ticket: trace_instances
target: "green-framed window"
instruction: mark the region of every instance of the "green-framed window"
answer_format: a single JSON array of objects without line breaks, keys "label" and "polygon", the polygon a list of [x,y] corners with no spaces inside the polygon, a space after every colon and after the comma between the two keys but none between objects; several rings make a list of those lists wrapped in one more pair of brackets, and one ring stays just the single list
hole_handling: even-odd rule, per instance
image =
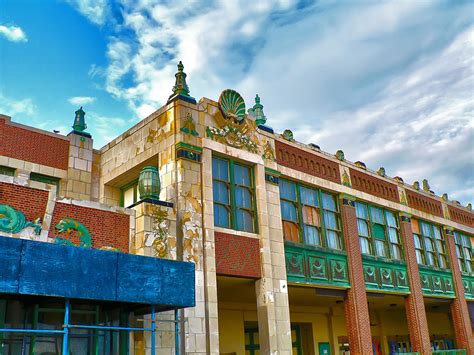
[{"label": "green-framed window", "polygon": [[448,269],[448,259],[446,245],[443,233],[441,227],[421,220],[412,219],[411,222],[414,241],[418,264],[425,265],[442,269]]},{"label": "green-framed window", "polygon": [[365,254],[391,259],[399,260],[403,259],[403,250],[400,236],[398,216],[394,212],[375,206],[359,202],[355,202],[357,222],[361,252]]},{"label": "green-framed window", "polygon": [[121,207],[128,207],[132,205],[137,202],[138,202],[139,198],[138,183],[138,179],[135,180],[125,185],[120,188],[121,192]]},{"label": "green-framed window", "polygon": [[6,166],[1,166],[0,164],[0,173],[1,175],[14,176],[15,174],[15,168],[13,168]]},{"label": "green-framed window", "polygon": [[302,242],[306,244],[341,250],[344,248],[342,237],[339,207],[337,199],[334,195],[320,190],[285,179],[280,179],[280,198],[284,237],[287,241]]},{"label": "green-framed window", "polygon": [[259,355],[260,353],[259,334],[258,329],[259,328],[256,327],[252,328],[245,328],[245,354],[248,355]]},{"label": "green-framed window", "polygon": [[59,193],[60,179],[55,177],[53,177],[46,175],[35,173],[30,173],[30,180],[44,183],[56,186],[57,193]]},{"label": "green-framed window", "polygon": [[473,257],[473,251],[472,240],[470,236],[464,233],[459,232],[454,230],[454,237],[456,246],[456,250],[460,269],[463,272],[472,274],[474,269],[473,260],[472,255]]},{"label": "green-framed window", "polygon": [[255,187],[254,182],[253,168],[235,161],[219,157],[214,156],[212,163],[213,185],[214,217],[214,224],[219,227],[229,228],[237,230],[255,233],[256,229]]}]

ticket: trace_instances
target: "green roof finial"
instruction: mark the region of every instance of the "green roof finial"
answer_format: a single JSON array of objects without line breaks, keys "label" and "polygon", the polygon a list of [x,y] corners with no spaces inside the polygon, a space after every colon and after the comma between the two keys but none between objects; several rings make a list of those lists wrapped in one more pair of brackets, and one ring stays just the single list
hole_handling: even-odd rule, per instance
[{"label": "green roof finial", "polygon": [[82,108],[82,106],[76,111],[75,112],[75,118],[73,126],[72,126],[74,131],[77,132],[84,132],[87,127],[86,123],[85,122],[85,113]]},{"label": "green roof finial", "polygon": [[186,82],[186,80],[187,74],[183,72],[184,68],[184,67],[181,61],[180,61],[177,67],[178,67],[178,71],[175,75],[176,80],[174,85],[173,90],[174,95],[180,95],[189,96],[190,93],[189,88]]},{"label": "green roof finial", "polygon": [[255,98],[255,104],[252,108],[248,110],[248,113],[254,117],[255,117],[255,121],[257,126],[264,125],[266,122],[266,116],[264,115],[263,108],[264,107],[260,102],[260,98],[258,94],[257,94]]}]

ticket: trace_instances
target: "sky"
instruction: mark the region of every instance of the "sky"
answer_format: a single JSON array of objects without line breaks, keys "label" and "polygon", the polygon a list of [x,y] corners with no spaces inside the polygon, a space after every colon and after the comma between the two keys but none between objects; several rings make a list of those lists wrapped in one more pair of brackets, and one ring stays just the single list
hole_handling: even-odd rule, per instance
[{"label": "sky", "polygon": [[217,100],[222,89],[232,88],[240,92],[250,107],[257,92],[261,98],[268,124],[277,132],[290,128],[299,142],[316,144],[330,154],[342,149],[349,161],[363,161],[373,171],[384,165],[388,176],[401,176],[407,184],[427,178],[433,191],[465,204],[474,200],[474,1],[309,1],[278,0],[241,1],[71,0],[0,0],[0,113],[11,116],[13,121],[67,134],[71,129],[75,110],[83,105],[89,132],[94,136],[94,147],[98,148],[162,106],[170,95],[177,63],[183,61],[191,93],[198,101],[202,96]]}]

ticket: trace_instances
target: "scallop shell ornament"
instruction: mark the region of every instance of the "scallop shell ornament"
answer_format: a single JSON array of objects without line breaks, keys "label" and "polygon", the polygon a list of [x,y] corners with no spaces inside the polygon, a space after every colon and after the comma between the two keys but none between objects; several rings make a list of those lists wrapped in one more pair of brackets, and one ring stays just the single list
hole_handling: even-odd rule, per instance
[{"label": "scallop shell ornament", "polygon": [[222,114],[226,119],[231,120],[238,124],[243,123],[245,118],[245,104],[244,100],[241,95],[237,92],[231,89],[225,89],[221,94],[219,98],[219,108]]}]

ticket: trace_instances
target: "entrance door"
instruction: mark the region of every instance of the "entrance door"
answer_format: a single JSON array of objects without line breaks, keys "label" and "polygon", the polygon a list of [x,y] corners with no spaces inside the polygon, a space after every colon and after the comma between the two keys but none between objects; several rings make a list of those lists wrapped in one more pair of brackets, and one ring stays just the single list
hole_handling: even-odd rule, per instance
[{"label": "entrance door", "polygon": [[292,325],[291,328],[292,348],[292,354],[295,355],[303,355],[302,346],[301,328],[300,325]]},{"label": "entrance door", "polygon": [[330,344],[327,342],[321,342],[318,344],[319,354],[322,355],[330,355]]}]

